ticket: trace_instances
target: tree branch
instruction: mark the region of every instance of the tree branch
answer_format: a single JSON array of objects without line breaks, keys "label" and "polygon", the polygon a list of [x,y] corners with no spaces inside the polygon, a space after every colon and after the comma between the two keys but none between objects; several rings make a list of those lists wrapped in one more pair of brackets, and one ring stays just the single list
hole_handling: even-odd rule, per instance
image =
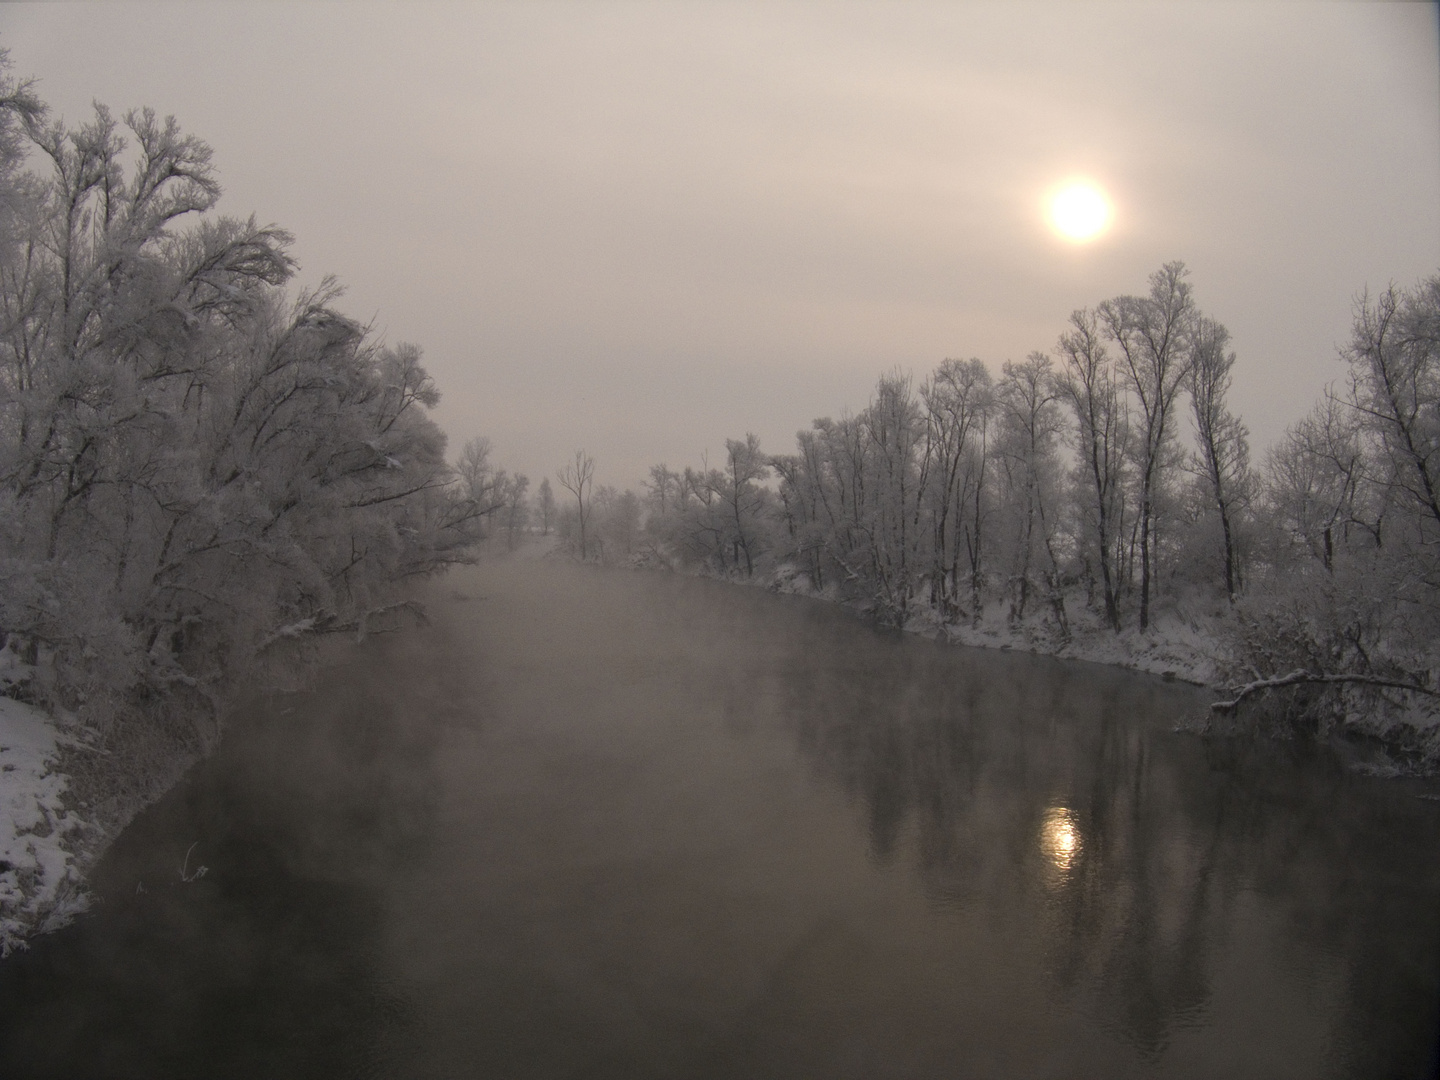
[{"label": "tree branch", "polygon": [[1420,685],[1366,674],[1317,675],[1303,670],[1297,670],[1286,675],[1274,678],[1257,680],[1234,690],[1235,695],[1231,700],[1212,703],[1210,707],[1213,712],[1228,713],[1234,712],[1245,699],[1257,693],[1271,689],[1304,684],[1358,684],[1410,691],[1434,698],[1440,698],[1440,693]]}]

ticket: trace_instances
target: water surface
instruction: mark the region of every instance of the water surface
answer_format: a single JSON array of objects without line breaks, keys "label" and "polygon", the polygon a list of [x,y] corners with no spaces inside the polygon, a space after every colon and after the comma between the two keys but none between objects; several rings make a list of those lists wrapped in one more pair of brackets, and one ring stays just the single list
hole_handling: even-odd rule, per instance
[{"label": "water surface", "polygon": [[1421,786],[1358,777],[1300,746],[1209,743],[1170,729],[1203,700],[1195,690],[1101,667],[954,647],[876,630],[832,606],[704,581],[529,562],[453,574],[433,591],[431,628],[366,643],[308,694],[288,695],[238,715],[221,752],[125,833],[96,875],[103,902],[92,916],[0,965],[0,1077],[1305,1077],[1433,1076],[1440,997],[1440,807]]}]

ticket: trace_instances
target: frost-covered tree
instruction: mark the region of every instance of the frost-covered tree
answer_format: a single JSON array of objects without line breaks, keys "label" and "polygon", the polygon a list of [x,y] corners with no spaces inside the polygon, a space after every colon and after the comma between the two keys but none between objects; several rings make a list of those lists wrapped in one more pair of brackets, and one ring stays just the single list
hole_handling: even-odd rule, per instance
[{"label": "frost-covered tree", "polygon": [[738,570],[743,561],[745,577],[753,576],[757,548],[762,530],[759,522],[767,506],[767,491],[759,485],[771,475],[768,459],[761,452],[758,437],[748,433],[744,440],[726,440],[726,468],[711,478],[715,496],[723,506],[726,520],[722,543],[728,542],[731,554],[731,564]]},{"label": "frost-covered tree", "polygon": [[1334,569],[1337,552],[1359,542],[1373,547],[1381,539],[1387,505],[1382,488],[1369,483],[1369,467],[1364,452],[1359,414],[1335,395],[1328,392],[1311,412],[1290,428],[1269,455],[1266,500],[1269,517],[1279,543],[1271,549],[1270,560],[1281,571],[1295,563],[1301,551],[1316,559],[1328,573]]},{"label": "frost-covered tree", "polygon": [[[397,583],[469,557],[474,509],[454,491],[443,435],[426,414],[439,398],[414,346],[380,347],[335,307],[341,291],[332,282],[290,301],[282,291],[293,269],[284,230],[211,213],[220,194],[207,145],[146,109],[117,120],[102,106],[78,129],[48,119],[22,86],[0,85],[0,177],[4,182],[4,241],[0,251],[0,638],[37,663],[32,694],[50,706],[79,710],[102,729],[118,717],[145,724],[162,703],[187,698],[214,709],[229,686],[288,642],[322,630],[365,630],[401,599]],[[22,144],[41,167],[35,175],[15,171]]]},{"label": "frost-covered tree", "polygon": [[1058,347],[1065,367],[1058,386],[1076,417],[1076,485],[1084,530],[1081,546],[1099,569],[1105,618],[1115,632],[1121,629],[1119,594],[1121,586],[1120,547],[1124,530],[1129,431],[1128,409],[1113,361],[1105,349],[1098,315],[1092,310],[1077,310],[1070,318],[1071,330],[1061,336]]},{"label": "frost-covered tree", "polygon": [[556,510],[556,504],[553,492],[548,477],[543,477],[537,491],[537,500],[536,511],[540,516],[542,528],[542,535],[548,536],[554,523]]},{"label": "frost-covered tree", "polygon": [[904,625],[919,576],[928,568],[928,535],[922,515],[932,459],[923,414],[908,376],[895,372],[880,378],[873,401],[860,417],[866,441],[866,509],[862,516],[868,562],[877,609],[885,620]]},{"label": "frost-covered tree", "polygon": [[[1440,519],[1435,502],[1435,469],[1440,450],[1440,276],[1409,290],[1389,289],[1376,300],[1364,295],[1356,304],[1353,339],[1343,354],[1351,378],[1342,392],[1329,392],[1312,413],[1294,426],[1270,457],[1263,510],[1271,531],[1265,580],[1245,596],[1234,629],[1236,663],[1251,680],[1222,711],[1229,711],[1253,699],[1287,722],[1323,729],[1337,723],[1366,728],[1408,723],[1423,731],[1440,701],[1436,695],[1440,634]],[[1440,756],[1434,737],[1417,752]]]},{"label": "frost-covered tree", "polygon": [[[1227,401],[1236,357],[1224,326],[1197,310],[1182,263],[1169,263],[1151,276],[1148,295],[1119,297],[1073,313],[1058,343],[1058,364],[1039,352],[1004,368],[998,383],[979,360],[945,360],[915,391],[904,373],[885,374],[861,413],[817,420],[797,434],[795,452],[765,459],[777,481],[771,498],[761,471],[738,468],[762,460],[754,440],[728,442],[727,469],[651,469],[646,532],[666,562],[749,576],[762,549],[785,577],[869,608],[882,621],[903,624],[925,607],[950,627],[1006,599],[1014,631],[1034,637],[1040,601],[1056,645],[1081,626],[1071,615],[1085,602],[1118,634],[1137,606],[1140,630],[1151,627],[1159,582],[1173,603],[1223,590],[1230,604],[1189,604],[1185,617],[1225,628],[1229,638],[1217,661],[1248,685],[1243,701],[1268,689],[1292,691],[1295,716],[1362,722],[1435,696],[1440,635],[1440,503],[1440,277],[1358,302],[1348,389],[1331,393],[1272,450],[1258,476],[1251,474],[1247,430]],[[1188,445],[1177,409],[1182,392],[1189,397],[1195,438]],[[754,494],[753,509],[737,514],[738,492]]]},{"label": "frost-covered tree", "polygon": [[1440,560],[1440,450],[1440,274],[1405,292],[1392,285],[1376,298],[1362,297],[1357,306],[1352,342],[1344,354],[1351,371],[1350,402],[1375,444],[1375,452],[1396,495],[1397,506],[1409,521],[1409,534],[1397,538],[1412,546],[1418,558],[1429,563],[1426,580],[1439,589],[1440,580],[1432,576]]},{"label": "frost-covered tree", "polygon": [[656,514],[662,519],[666,513],[668,508],[681,498],[683,475],[671,471],[664,463],[650,467],[647,487],[651,506]]},{"label": "frost-covered tree", "polygon": [[945,359],[920,390],[932,459],[928,497],[932,529],[930,578],[932,603],[948,621],[961,613],[960,594],[967,586],[972,613],[978,618],[982,583],[987,502],[986,475],[989,423],[994,401],[991,375],[979,359],[962,360]]},{"label": "frost-covered tree", "polygon": [[519,539],[529,522],[530,510],[528,496],[529,480],[527,476],[517,473],[507,478],[502,486],[501,493],[503,504],[502,512],[508,548],[512,550],[518,545]]},{"label": "frost-covered tree", "polygon": [[1059,403],[1060,391],[1049,356],[1034,352],[1022,363],[1006,362],[996,395],[1000,420],[996,454],[1006,481],[1004,502],[1008,524],[1008,586],[1011,622],[1023,620],[1027,604],[1038,581],[1053,610],[1062,635],[1068,632],[1064,608],[1058,490],[1062,475],[1058,455],[1064,417]]},{"label": "frost-covered tree", "polygon": [[1237,531],[1251,492],[1249,464],[1248,432],[1242,421],[1228,409],[1227,399],[1236,354],[1228,349],[1229,332],[1213,319],[1201,318],[1196,321],[1192,346],[1189,383],[1198,446],[1193,458],[1194,468],[1204,476],[1207,492],[1219,518],[1223,547],[1224,578],[1227,597],[1233,602],[1241,583]]},{"label": "frost-covered tree", "polygon": [[641,535],[643,510],[639,496],[631,490],[620,491],[609,485],[603,485],[594,491],[591,534],[593,550],[600,561],[611,563],[622,562],[635,554]]},{"label": "frost-covered tree", "polygon": [[1172,261],[1151,275],[1148,296],[1123,296],[1101,303],[1098,316],[1107,338],[1118,350],[1119,366],[1137,402],[1133,446],[1138,482],[1139,535],[1138,544],[1141,569],[1139,625],[1148,629],[1156,566],[1156,515],[1171,463],[1176,459],[1171,446],[1175,436],[1173,417],[1175,399],[1184,385],[1189,365],[1191,337],[1196,311],[1184,264]]},{"label": "frost-covered tree", "polygon": [[583,450],[576,450],[572,461],[566,464],[557,474],[557,481],[576,499],[576,514],[575,519],[578,535],[578,554],[582,561],[588,558],[588,548],[587,528],[591,511],[591,497],[595,465],[595,459]]}]

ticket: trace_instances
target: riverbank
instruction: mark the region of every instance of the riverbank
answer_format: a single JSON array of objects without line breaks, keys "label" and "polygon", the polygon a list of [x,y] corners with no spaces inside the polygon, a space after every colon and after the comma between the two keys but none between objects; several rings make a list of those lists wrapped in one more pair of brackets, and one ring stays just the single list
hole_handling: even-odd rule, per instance
[{"label": "riverbank", "polygon": [[[94,749],[85,730],[63,724],[34,707],[0,695],[0,901],[0,957],[22,946],[28,937],[62,925],[88,906],[83,886],[89,869],[134,815],[169,789],[202,754],[180,716],[165,730],[162,724],[108,753]],[[981,620],[945,624],[928,607],[911,616],[905,630],[965,646],[1040,654],[1101,664],[1175,679],[1218,691],[1222,683],[1219,614],[1161,604],[1147,633],[1131,628],[1116,634],[1079,602],[1067,611],[1067,633],[1062,636],[1048,608],[1012,624],[1003,604],[996,601],[983,610]],[[1366,771],[1400,773],[1386,759],[1415,758],[1414,732],[1365,732],[1367,755],[1357,763]],[[864,614],[864,606],[811,588],[806,579],[784,568],[740,583],[837,603]],[[562,557],[552,537],[526,544],[508,557],[520,560]],[[632,567],[659,568],[660,562],[632,559]]]},{"label": "riverbank", "polygon": [[[964,646],[1033,653],[1102,664],[1183,680],[1198,686],[1220,690],[1222,683],[1222,647],[1218,612],[1191,609],[1171,603],[1158,603],[1148,631],[1129,626],[1117,634],[1086,605],[1072,602],[1066,604],[1066,622],[1063,631],[1051,609],[1034,604],[1025,619],[1010,620],[1005,602],[995,601],[984,605],[978,619],[945,622],[933,608],[924,605],[907,619],[904,630]],[[785,565],[766,575],[752,579],[752,583],[777,592],[809,596],[847,606],[867,614],[867,605],[812,588],[807,578]]]},{"label": "riverbank", "polygon": [[[996,600],[984,606],[979,618],[947,623],[927,604],[909,616],[903,630],[970,647],[1031,653],[1112,666],[1189,683],[1223,696],[1233,692],[1228,669],[1224,607],[1188,606],[1163,597],[1153,608],[1150,628],[1143,632],[1132,626],[1115,633],[1079,596],[1067,597],[1064,630],[1051,608],[1033,604],[1026,619],[1011,621],[1004,601]],[[1301,733],[1322,738],[1352,770],[1383,777],[1440,775],[1440,715],[1413,708],[1364,708],[1349,700],[1329,719],[1302,706],[1298,712],[1281,701],[1276,717],[1266,708],[1253,719],[1237,724],[1232,718],[1217,725],[1217,717],[1206,710],[1184,719],[1180,726],[1196,734],[1233,735],[1244,732],[1289,738]],[[726,579],[783,593],[805,596],[843,605],[863,615],[871,613],[869,605],[826,590],[814,590],[807,577],[792,567],[785,565],[750,579]],[[637,560],[634,565],[684,571],[653,558]]]},{"label": "riverbank", "polygon": [[[25,946],[29,939],[64,926],[91,906],[86,884],[96,863],[136,816],[176,786],[193,766],[218,748],[222,726],[212,712],[218,705],[177,697],[156,699],[112,719],[104,738],[72,717],[53,714],[20,698],[29,697],[35,671],[8,648],[0,650],[0,959]],[[280,663],[267,670],[273,689],[295,689],[342,656],[347,643],[330,638],[308,643],[312,655],[288,668]]]},{"label": "riverbank", "polygon": [[[1421,1075],[1403,1054],[1434,1028],[1433,981],[1405,976],[1432,955],[1434,805],[1261,741],[1227,756],[1168,730],[1174,716],[1205,701],[1199,690],[1098,665],[1057,663],[1023,653],[952,648],[871,628],[845,609],[679,575],[641,574],[517,558],[458,572],[428,589],[430,626],[353,648],[305,694],[235,712],[219,752],[116,842],[91,880],[105,900],[75,925],[0,965],[0,1076],[587,1076],[841,1075],[902,1060],[913,1075],[941,1075],[954,1060],[988,1060],[999,1077],[1078,1060],[1095,1076],[1230,1076],[1251,1060],[1299,1062],[1317,1077],[1337,1044],[1361,1075]],[[177,873],[188,851],[206,877],[182,884]]]},{"label": "riverbank", "polygon": [[99,830],[96,825],[67,805],[69,777],[57,770],[62,747],[76,740],[41,710],[10,698],[0,697],[0,958],[22,946],[28,937],[63,924],[88,906],[82,885]]}]

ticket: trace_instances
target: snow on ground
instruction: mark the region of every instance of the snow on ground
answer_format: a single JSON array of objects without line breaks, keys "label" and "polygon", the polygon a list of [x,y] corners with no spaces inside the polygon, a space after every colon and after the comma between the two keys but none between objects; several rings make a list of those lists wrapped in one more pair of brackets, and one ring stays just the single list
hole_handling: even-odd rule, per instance
[{"label": "snow on ground", "polygon": [[[943,624],[934,610],[926,607],[910,618],[904,629],[966,646],[1021,651],[1111,665],[1176,678],[1207,687],[1223,682],[1219,664],[1222,648],[1217,617],[1211,613],[1187,610],[1177,605],[1158,605],[1147,632],[1130,625],[1116,634],[1093,612],[1072,598],[1067,602],[1068,640],[1059,634],[1048,607],[1033,603],[1024,621],[1011,623],[1005,601],[992,600],[984,606],[980,620]],[[807,579],[792,566],[785,565],[755,582],[780,592],[803,594],[833,601],[836,597],[813,589]]]},{"label": "snow on ground", "polygon": [[23,944],[26,937],[59,925],[87,906],[72,856],[62,848],[62,840],[90,827],[63,807],[61,800],[68,778],[52,769],[58,749],[68,739],[43,711],[0,695],[0,958]]},{"label": "snow on ground", "polygon": [[1028,621],[1012,626],[1004,614],[1004,604],[989,604],[978,628],[968,623],[948,625],[939,631],[951,642],[972,646],[1031,651],[1060,657],[1119,666],[1180,679],[1202,685],[1213,685],[1221,681],[1217,663],[1220,647],[1218,637],[1205,618],[1172,611],[1158,612],[1146,633],[1131,625],[1117,634],[1097,619],[1071,616],[1069,641],[1060,641],[1050,625]]}]

